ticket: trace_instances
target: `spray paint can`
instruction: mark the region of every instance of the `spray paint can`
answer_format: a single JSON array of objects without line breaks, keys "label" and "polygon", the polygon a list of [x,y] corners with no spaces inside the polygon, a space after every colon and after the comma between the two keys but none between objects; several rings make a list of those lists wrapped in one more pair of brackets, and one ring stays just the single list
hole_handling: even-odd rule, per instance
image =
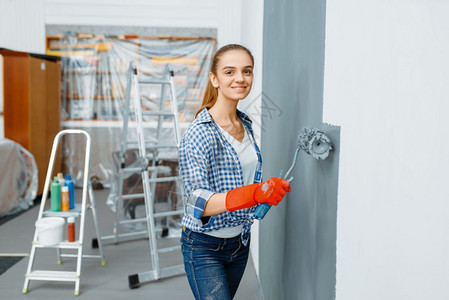
[{"label": "spray paint can", "polygon": [[63,186],[61,189],[61,210],[64,211],[69,211],[69,190],[67,186]]},{"label": "spray paint can", "polygon": [[65,181],[65,186],[67,186],[69,191],[69,209],[74,209],[75,205],[74,198],[74,183],[71,178],[71,175],[67,173]]},{"label": "spray paint can", "polygon": [[74,242],[75,240],[75,218],[73,217],[68,217],[67,220],[67,238],[68,242]]},{"label": "spray paint can", "polygon": [[51,211],[60,211],[61,209],[60,192],[61,194],[60,189],[61,189],[60,184],[56,176],[54,179],[54,180],[51,185]]}]

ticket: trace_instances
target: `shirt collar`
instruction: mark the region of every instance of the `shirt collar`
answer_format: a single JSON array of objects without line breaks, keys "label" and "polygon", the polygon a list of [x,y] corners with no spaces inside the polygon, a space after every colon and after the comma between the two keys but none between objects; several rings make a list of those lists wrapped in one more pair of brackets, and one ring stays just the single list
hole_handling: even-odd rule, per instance
[{"label": "shirt collar", "polygon": [[[211,116],[208,112],[207,108],[203,108],[203,109],[197,116],[195,120],[196,123],[209,123],[213,122],[213,120]],[[247,124],[251,124],[252,122],[250,118],[244,113],[237,109],[237,115],[241,120]]]}]

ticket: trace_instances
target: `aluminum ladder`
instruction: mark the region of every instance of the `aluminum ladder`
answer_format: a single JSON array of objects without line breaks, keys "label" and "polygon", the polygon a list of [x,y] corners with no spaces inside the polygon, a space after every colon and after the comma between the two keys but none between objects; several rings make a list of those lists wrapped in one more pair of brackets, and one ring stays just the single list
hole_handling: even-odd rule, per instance
[{"label": "aluminum ladder", "polygon": [[[160,268],[159,263],[159,254],[179,250],[180,245],[164,248],[158,248],[157,241],[157,236],[164,237],[168,234],[167,228],[156,228],[155,219],[162,220],[170,217],[183,215],[184,209],[155,212],[155,198],[157,185],[170,182],[174,183],[176,190],[175,195],[181,195],[180,175],[172,176],[158,177],[159,169],[158,162],[161,153],[171,150],[177,152],[180,139],[180,130],[178,116],[178,107],[174,82],[174,73],[167,64],[162,79],[149,79],[138,75],[136,66],[131,61],[128,72],[128,77],[123,115],[123,125],[120,155],[120,165],[117,196],[115,202],[116,209],[113,235],[100,237],[105,244],[122,242],[144,238],[148,238],[150,250],[152,271],[129,275],[129,285],[131,289],[139,287],[143,283],[184,273],[184,265]],[[125,220],[121,219],[120,209],[127,201],[144,198],[145,208],[145,217]],[[142,110],[142,97],[140,89],[146,85],[160,86],[160,95],[157,110]],[[143,193],[123,194],[124,179],[126,175],[140,173],[142,181]],[[136,167],[126,167],[126,150],[138,146],[138,162]],[[173,142],[161,142],[164,120],[169,120],[173,130]],[[155,136],[144,136],[144,117],[156,120]],[[137,230],[133,232],[122,233],[124,224],[146,223],[146,230]],[[137,140],[130,140],[128,133],[131,121],[135,121]],[[167,102],[167,95],[169,99],[169,110],[165,110]],[[134,110],[131,110],[131,101],[133,101]]]},{"label": "aluminum ladder", "polygon": [[[99,255],[89,255],[83,254],[83,244],[86,210],[90,209],[92,212],[96,235],[100,238],[95,200],[92,187],[88,180],[89,172],[90,151],[91,139],[88,133],[82,130],[68,129],[59,132],[54,139],[45,183],[38,216],[38,220],[47,217],[61,217],[65,218],[70,217],[80,218],[78,239],[73,242],[69,242],[65,240],[58,244],[50,246],[43,245],[39,242],[38,231],[36,227],[27,268],[23,290],[24,294],[28,293],[28,288],[30,280],[56,281],[71,281],[75,282],[75,289],[74,293],[77,297],[80,293],[81,262],[83,258],[100,258],[102,267],[106,265],[101,241],[98,242]],[[71,134],[84,135],[86,142],[83,180],[82,199],[81,203],[75,203],[75,208],[68,211],[64,211],[56,212],[46,209],[46,205],[48,194],[51,184],[52,176],[56,155],[58,151],[58,146],[62,137]],[[58,264],[62,264],[62,257],[77,257],[76,271],[32,270],[37,248],[57,248],[57,260]],[[76,250],[77,254],[61,253],[61,249],[69,249]],[[86,200],[89,196],[89,202]]]}]

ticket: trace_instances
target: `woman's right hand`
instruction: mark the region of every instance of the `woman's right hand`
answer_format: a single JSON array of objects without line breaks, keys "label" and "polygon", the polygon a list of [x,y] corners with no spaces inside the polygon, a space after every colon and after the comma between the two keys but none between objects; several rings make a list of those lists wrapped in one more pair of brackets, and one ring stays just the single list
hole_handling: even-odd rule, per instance
[{"label": "woman's right hand", "polygon": [[229,191],[226,196],[226,209],[229,211],[233,211],[250,207],[262,203],[267,203],[270,205],[277,205],[282,200],[286,193],[291,191],[289,182],[280,178],[273,177],[266,181],[261,183],[257,183],[237,188]]},{"label": "woman's right hand", "polygon": [[254,191],[254,200],[259,204],[263,203],[267,203],[272,206],[278,204],[282,200],[286,193],[291,191],[290,183],[286,180],[279,178],[273,177],[268,180],[264,182],[259,184],[258,188]]}]

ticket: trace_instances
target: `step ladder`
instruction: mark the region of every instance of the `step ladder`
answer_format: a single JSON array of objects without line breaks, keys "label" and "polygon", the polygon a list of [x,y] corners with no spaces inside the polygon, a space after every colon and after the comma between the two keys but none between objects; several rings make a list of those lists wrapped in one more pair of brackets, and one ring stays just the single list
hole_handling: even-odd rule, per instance
[{"label": "step ladder", "polygon": [[[89,255],[83,254],[83,244],[86,210],[89,209],[92,211],[94,226],[97,237],[100,237],[95,200],[92,187],[88,180],[91,139],[88,133],[82,130],[69,129],[60,131],[56,136],[53,143],[46,179],[38,216],[38,220],[47,217],[60,217],[64,218],[71,217],[79,218],[79,230],[78,239],[73,242],[64,241],[58,244],[50,246],[44,245],[39,242],[38,231],[36,228],[32,244],[23,290],[24,294],[28,293],[28,288],[30,280],[56,281],[71,281],[75,282],[75,289],[74,293],[77,297],[80,293],[80,286],[81,266],[82,258],[100,258],[102,267],[106,265],[101,240],[98,242],[99,255]],[[83,181],[82,198],[81,203],[75,203],[75,207],[69,211],[52,212],[46,205],[48,195],[52,180],[53,169],[61,138],[66,135],[72,135],[70,134],[84,135],[86,139],[86,144],[84,168]],[[57,248],[57,260],[58,264],[62,264],[62,257],[76,257],[76,271],[33,270],[33,265],[36,258],[36,250],[39,248]],[[61,249],[69,249],[76,250],[76,254],[65,253],[61,253]],[[89,203],[86,199],[89,198]]]},{"label": "step ladder", "polygon": [[[157,241],[157,236],[164,237],[168,235],[168,227],[162,226],[164,219],[167,224],[169,217],[180,216],[184,213],[183,209],[172,208],[170,202],[171,197],[167,197],[168,210],[163,212],[155,212],[156,188],[162,184],[173,183],[175,188],[174,194],[176,201],[181,194],[180,175],[159,177],[161,167],[158,163],[162,154],[171,151],[175,153],[176,159],[180,136],[180,131],[178,117],[178,109],[174,81],[174,73],[167,65],[162,79],[150,79],[138,75],[135,65],[132,61],[129,66],[125,102],[123,112],[123,125],[120,155],[120,168],[118,176],[118,192],[115,198],[115,212],[114,235],[101,237],[103,244],[117,243],[144,238],[149,240],[152,270],[147,272],[129,275],[129,285],[131,289],[139,287],[143,283],[184,273],[184,265],[160,268],[159,263],[159,254],[181,249],[179,245],[165,248],[158,248]],[[143,199],[145,206],[145,217],[123,220],[120,209],[136,199]],[[150,110],[142,110],[144,99],[139,89],[149,85],[161,87],[157,105]],[[123,188],[126,176],[137,173],[141,175],[143,193],[124,194]],[[126,154],[128,150],[136,147],[138,148],[138,162],[133,164],[133,167],[126,166]],[[164,125],[164,120],[168,120],[173,132],[173,141],[162,141],[162,132]],[[144,118],[155,121],[155,135],[144,134]],[[146,225],[146,229],[123,233],[123,226],[138,223]],[[137,140],[131,140],[128,133],[131,121],[135,121]],[[161,223],[160,227],[156,227],[156,219]],[[179,233],[182,227],[179,222]],[[169,111],[165,108],[169,103]],[[135,107],[132,111],[131,104]],[[169,100],[167,104],[167,95]]]}]

